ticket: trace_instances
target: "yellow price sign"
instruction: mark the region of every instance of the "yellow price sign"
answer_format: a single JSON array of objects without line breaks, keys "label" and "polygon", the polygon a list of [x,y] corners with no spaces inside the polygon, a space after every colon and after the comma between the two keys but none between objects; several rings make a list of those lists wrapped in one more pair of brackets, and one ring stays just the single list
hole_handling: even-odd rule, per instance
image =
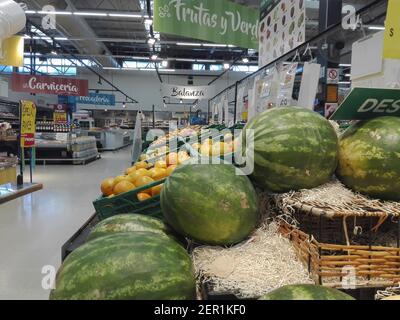
[{"label": "yellow price sign", "polygon": [[53,119],[55,124],[63,124],[67,123],[67,113],[65,112],[54,112],[54,116]]},{"label": "yellow price sign", "polygon": [[400,0],[389,0],[387,12],[386,25],[384,41],[384,52],[383,57],[387,59],[400,59],[400,21],[399,17],[400,9]]},{"label": "yellow price sign", "polygon": [[21,101],[21,147],[26,148],[33,147],[35,144],[36,120],[36,114],[37,110],[35,104],[31,101]]}]

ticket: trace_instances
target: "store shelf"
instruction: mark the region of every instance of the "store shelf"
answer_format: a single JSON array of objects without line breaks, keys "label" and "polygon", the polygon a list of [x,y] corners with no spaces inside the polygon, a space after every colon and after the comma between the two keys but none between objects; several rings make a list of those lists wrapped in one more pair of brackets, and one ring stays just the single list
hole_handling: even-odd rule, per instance
[{"label": "store shelf", "polygon": [[98,155],[93,155],[85,157],[79,158],[58,158],[40,159],[36,159],[36,163],[45,165],[48,164],[55,164],[60,163],[65,164],[65,163],[69,164],[80,165],[85,165],[91,162],[96,160],[101,159],[101,154],[96,154]]},{"label": "store shelf", "polygon": [[40,190],[43,189],[43,185],[34,183],[33,184],[29,183],[26,183],[21,186],[17,186],[16,184],[9,184],[1,185],[0,188],[0,204],[13,200],[26,195]]}]

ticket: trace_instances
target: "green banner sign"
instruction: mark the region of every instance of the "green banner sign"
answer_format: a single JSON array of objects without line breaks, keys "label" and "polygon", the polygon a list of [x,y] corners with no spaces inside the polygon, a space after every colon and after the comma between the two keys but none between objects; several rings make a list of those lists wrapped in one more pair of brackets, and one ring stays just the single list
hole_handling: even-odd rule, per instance
[{"label": "green banner sign", "polygon": [[359,88],[354,88],[338,109],[329,120],[366,120],[382,116],[400,116],[400,89],[381,89]]},{"label": "green banner sign", "polygon": [[154,0],[154,27],[157,32],[176,35],[229,45],[233,45],[244,48],[249,48],[258,50],[259,11],[225,0]]}]

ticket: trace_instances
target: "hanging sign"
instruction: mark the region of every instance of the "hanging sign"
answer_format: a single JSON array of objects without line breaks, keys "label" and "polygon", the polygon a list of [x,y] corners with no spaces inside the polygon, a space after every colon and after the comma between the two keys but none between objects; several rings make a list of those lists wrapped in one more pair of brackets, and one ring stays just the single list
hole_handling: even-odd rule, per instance
[{"label": "hanging sign", "polygon": [[383,56],[387,59],[400,59],[400,48],[399,44],[400,40],[400,21],[399,17],[400,7],[400,1],[396,0],[389,0],[386,18],[385,26],[384,47],[384,51]]},{"label": "hanging sign", "polygon": [[60,104],[54,106],[53,117],[54,123],[57,124],[66,124],[68,123],[68,119],[67,114],[68,106]]},{"label": "hanging sign", "polygon": [[21,109],[21,148],[29,148],[35,146],[36,119],[36,108],[35,104],[31,101],[21,101],[20,107]]},{"label": "hanging sign", "polygon": [[400,89],[381,89],[359,88],[354,88],[331,118],[331,120],[366,120],[382,116],[400,116]]},{"label": "hanging sign", "polygon": [[75,103],[80,104],[94,105],[109,106],[115,106],[116,98],[115,100],[115,95],[104,94],[94,93],[90,93],[89,96],[81,96],[76,98]]},{"label": "hanging sign", "polygon": [[215,96],[215,86],[184,86],[164,84],[162,86],[162,92],[164,97],[169,97],[178,99],[195,100],[199,100],[210,99]]},{"label": "hanging sign", "polygon": [[46,94],[70,96],[87,96],[89,93],[89,85],[88,80],[78,79],[74,78],[58,77],[35,75],[26,75],[17,73],[13,73],[12,78],[12,90],[18,92],[23,92],[39,94]]},{"label": "hanging sign", "polygon": [[24,67],[24,38],[20,36],[14,36],[5,40],[4,40],[1,46],[0,57],[0,65],[7,66],[20,67]]},{"label": "hanging sign", "polygon": [[227,0],[154,0],[154,25],[155,31],[218,43],[237,46],[243,48],[258,49],[259,11]]}]

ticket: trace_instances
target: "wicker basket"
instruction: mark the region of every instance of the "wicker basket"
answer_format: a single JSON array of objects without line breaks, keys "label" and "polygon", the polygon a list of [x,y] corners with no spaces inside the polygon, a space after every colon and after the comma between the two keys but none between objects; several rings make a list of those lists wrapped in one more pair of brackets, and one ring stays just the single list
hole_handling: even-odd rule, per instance
[{"label": "wicker basket", "polygon": [[344,283],[343,280],[347,281],[350,272],[354,272],[355,278],[354,289],[365,287],[387,287],[399,283],[400,279],[400,248],[379,246],[353,245],[341,245],[321,243],[316,240],[313,236],[282,222],[280,229],[282,235],[290,239],[297,253],[299,258],[308,268],[314,281],[319,284],[331,287],[342,288]]}]

